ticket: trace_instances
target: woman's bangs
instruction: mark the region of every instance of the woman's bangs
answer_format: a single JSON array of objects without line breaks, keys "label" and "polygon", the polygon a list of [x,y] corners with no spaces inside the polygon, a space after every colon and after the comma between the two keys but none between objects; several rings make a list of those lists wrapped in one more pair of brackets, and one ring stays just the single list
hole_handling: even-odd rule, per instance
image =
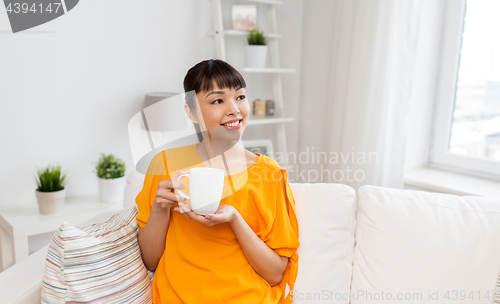
[{"label": "woman's bangs", "polygon": [[211,92],[214,88],[214,82],[219,89],[235,89],[243,87],[246,87],[246,83],[240,73],[233,69],[224,69],[221,67],[214,67],[208,71],[209,73],[204,74],[201,85],[201,91]]}]

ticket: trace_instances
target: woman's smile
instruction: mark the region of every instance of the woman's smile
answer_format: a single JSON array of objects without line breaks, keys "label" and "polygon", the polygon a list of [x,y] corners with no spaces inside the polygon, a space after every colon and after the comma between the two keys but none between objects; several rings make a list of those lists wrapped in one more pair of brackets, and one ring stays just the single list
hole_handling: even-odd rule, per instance
[{"label": "woman's smile", "polygon": [[224,124],[221,124],[221,126],[227,129],[232,130],[236,130],[240,128],[242,124],[242,119],[240,118],[241,119],[232,120]]}]

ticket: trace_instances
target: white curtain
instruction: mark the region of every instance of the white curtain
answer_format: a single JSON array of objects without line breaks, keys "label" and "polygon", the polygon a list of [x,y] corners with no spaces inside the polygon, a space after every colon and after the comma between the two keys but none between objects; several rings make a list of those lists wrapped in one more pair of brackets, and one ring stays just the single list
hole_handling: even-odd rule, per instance
[{"label": "white curtain", "polygon": [[[331,58],[326,107],[325,132],[319,132],[313,137],[321,148],[327,152],[330,162],[323,162],[323,166],[335,180],[327,180],[324,171],[318,182],[339,182],[357,189],[364,184],[399,188],[403,188],[403,174],[408,111],[410,102],[415,56],[416,58],[418,30],[422,17],[420,13],[423,0],[336,0],[332,6],[333,32]],[[300,151],[305,151],[308,145],[314,145],[314,140],[301,140]],[[306,113],[301,118],[301,126],[305,126],[313,117],[308,118]],[[336,162],[330,157],[338,157]]]}]

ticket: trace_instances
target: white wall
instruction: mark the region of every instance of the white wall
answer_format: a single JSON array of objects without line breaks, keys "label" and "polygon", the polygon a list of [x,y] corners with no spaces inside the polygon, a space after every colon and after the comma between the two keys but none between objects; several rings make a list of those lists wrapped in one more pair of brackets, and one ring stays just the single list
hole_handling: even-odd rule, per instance
[{"label": "white wall", "polygon": [[[179,1],[174,5],[173,1],[141,1],[139,10],[137,1],[104,2],[100,1],[82,1],[66,15],[23,33],[0,35],[2,48],[0,59],[2,68],[0,98],[2,106],[0,125],[3,143],[0,206],[14,205],[35,200],[34,192],[35,186],[32,177],[35,167],[57,161],[71,176],[67,184],[68,197],[94,193],[98,191],[92,163],[97,161],[100,152],[114,153],[125,160],[129,169],[133,167],[128,141],[127,126],[129,118],[141,109],[144,93],[158,90],[181,91],[182,80],[188,68],[198,61],[213,56],[213,40],[206,36],[204,27],[211,25],[210,15],[206,14],[210,3],[206,1]],[[5,11],[1,11],[0,28],[10,29]]]},{"label": "white wall", "polygon": [[[335,19],[333,18],[334,14],[336,0],[309,0],[304,8],[304,17],[302,63],[301,99],[300,110],[301,120],[300,118],[299,145],[300,151],[316,151],[314,152],[326,151],[327,143],[321,140],[325,133],[323,129],[328,120],[332,118],[325,114],[323,109],[327,109],[330,96],[330,87],[331,73],[333,45],[333,35],[336,30],[334,26]],[[311,164],[300,164],[300,170],[314,170]]]},{"label": "white wall", "polygon": [[[213,38],[205,34],[212,29],[211,0],[198,0],[92,1],[79,1],[75,8],[60,18],[26,31],[12,34],[6,10],[0,10],[0,136],[1,143],[0,208],[35,201],[34,168],[54,162],[60,164],[70,175],[67,187],[67,196],[77,196],[98,193],[97,181],[93,169],[100,152],[112,153],[125,160],[129,173],[134,166],[128,141],[127,126],[129,119],[141,109],[145,93],[155,91],[183,92],[182,81],[188,69],[200,61],[211,58],[215,55]],[[283,5],[277,7],[278,29],[283,37],[280,41],[281,66],[295,68],[299,72],[282,76],[287,115],[298,116],[300,85],[302,21],[303,0],[285,0]],[[243,74],[247,82],[250,102],[256,98],[272,98],[268,75]],[[244,139],[274,138],[274,126],[248,126]],[[287,128],[288,149],[296,150],[298,123],[288,123]],[[244,50],[242,40],[228,45],[228,58],[242,56]],[[30,239],[30,253],[41,247],[50,239],[51,233]],[[224,10],[227,15],[231,4],[224,4]],[[267,17],[261,14],[260,21]]]}]

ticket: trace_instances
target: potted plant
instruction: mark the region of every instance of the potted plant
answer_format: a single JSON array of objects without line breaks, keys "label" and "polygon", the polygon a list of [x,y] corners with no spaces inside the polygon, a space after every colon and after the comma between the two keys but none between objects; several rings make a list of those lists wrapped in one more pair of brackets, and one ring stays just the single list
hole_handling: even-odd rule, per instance
[{"label": "potted plant", "polygon": [[102,152],[99,160],[95,167],[95,171],[97,174],[99,186],[100,198],[101,202],[119,202],[123,200],[126,183],[125,175],[126,167],[125,163],[121,159],[117,158],[112,154],[106,155]]},{"label": "potted plant", "polygon": [[49,166],[37,169],[37,173],[35,176],[35,181],[37,185],[37,188],[35,192],[41,214],[52,214],[61,212],[63,209],[66,191],[64,187],[67,181],[66,174],[61,174],[61,167],[58,165]]},{"label": "potted plant", "polygon": [[246,61],[247,67],[251,67],[262,68],[266,66],[267,52],[268,47],[267,44],[267,40],[262,31],[255,30],[248,32],[247,39],[248,45],[246,45]]}]

